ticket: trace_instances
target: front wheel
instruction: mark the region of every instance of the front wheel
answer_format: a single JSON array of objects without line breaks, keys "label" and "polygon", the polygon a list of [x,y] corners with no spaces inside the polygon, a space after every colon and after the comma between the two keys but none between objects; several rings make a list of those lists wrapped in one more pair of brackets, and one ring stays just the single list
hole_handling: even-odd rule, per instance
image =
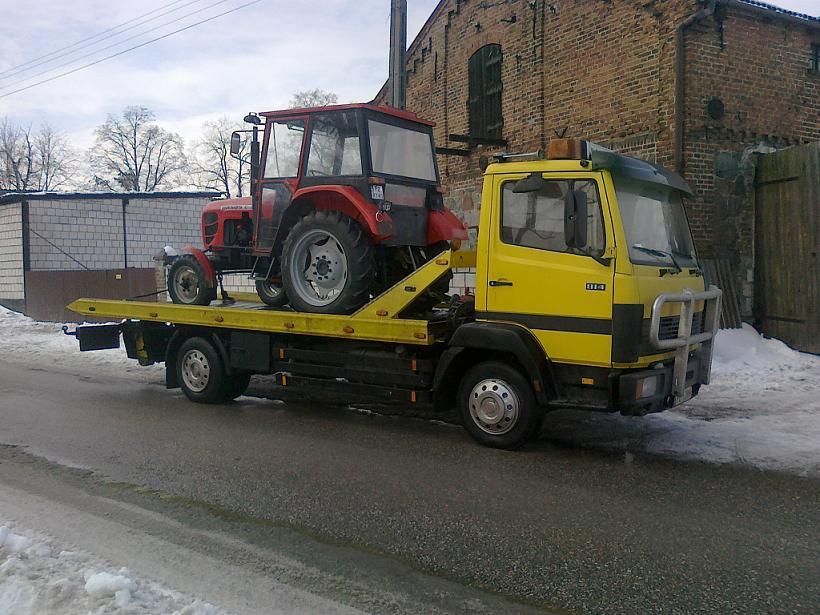
[{"label": "front wheel", "polygon": [[481,444],[491,447],[511,450],[521,447],[537,435],[543,422],[544,410],[537,402],[531,386],[519,370],[507,363],[496,361],[488,361],[479,364],[470,369],[462,379],[458,393],[459,409],[463,425],[470,435]]},{"label": "front wheel", "polygon": [[225,368],[217,351],[209,341],[201,337],[192,337],[185,341],[179,349],[176,359],[177,380],[184,394],[192,401],[199,403],[213,404],[225,401],[229,391],[233,393],[233,389],[227,382]]},{"label": "front wheel", "polygon": [[170,297],[173,303],[177,304],[198,305],[208,305],[216,296],[216,290],[206,283],[206,272],[194,256],[190,254],[185,254],[178,257],[169,268],[167,284]]}]

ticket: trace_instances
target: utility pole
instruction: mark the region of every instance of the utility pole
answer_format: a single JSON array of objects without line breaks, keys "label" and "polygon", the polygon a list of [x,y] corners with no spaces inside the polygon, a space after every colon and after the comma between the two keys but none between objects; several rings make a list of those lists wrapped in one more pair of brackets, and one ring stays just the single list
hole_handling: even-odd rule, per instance
[{"label": "utility pole", "polygon": [[391,0],[391,22],[389,68],[389,102],[394,108],[405,109],[406,82],[405,75],[405,56],[407,41],[407,0]]}]

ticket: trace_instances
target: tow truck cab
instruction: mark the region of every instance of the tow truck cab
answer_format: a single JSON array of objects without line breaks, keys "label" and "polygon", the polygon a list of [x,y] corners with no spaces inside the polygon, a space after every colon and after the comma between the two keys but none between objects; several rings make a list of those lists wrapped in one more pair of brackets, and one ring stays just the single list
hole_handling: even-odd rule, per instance
[{"label": "tow truck cab", "polygon": [[477,321],[502,322],[525,328],[537,341],[550,361],[560,398],[571,404],[584,403],[637,415],[664,409],[690,398],[710,376],[712,334],[718,327],[720,290],[706,289],[682,201],[692,191],[682,178],[650,163],[611,152],[586,141],[564,139],[551,141],[547,159],[513,162],[501,155],[485,169],[478,239],[476,297]]}]

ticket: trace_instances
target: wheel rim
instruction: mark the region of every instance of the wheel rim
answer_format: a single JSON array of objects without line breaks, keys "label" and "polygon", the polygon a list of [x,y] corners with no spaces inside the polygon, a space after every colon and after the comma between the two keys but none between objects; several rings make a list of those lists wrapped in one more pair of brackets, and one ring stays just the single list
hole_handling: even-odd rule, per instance
[{"label": "wheel rim", "polygon": [[211,368],[207,358],[200,350],[192,349],[187,352],[183,358],[182,365],[182,377],[187,388],[194,392],[199,393],[205,390],[209,382]]},{"label": "wheel rim", "polygon": [[172,282],[178,298],[185,303],[193,303],[196,299],[199,293],[199,277],[194,269],[187,265],[182,265],[175,271]]},{"label": "wheel rim", "polygon": [[469,405],[471,417],[475,424],[484,432],[494,435],[502,435],[514,428],[517,423],[520,412],[520,404],[519,399],[512,387],[501,379],[487,379],[481,381],[474,386],[470,394]]},{"label": "wheel rim", "polygon": [[260,282],[260,286],[263,292],[271,298],[275,299],[279,297],[283,291],[282,286],[266,281]]},{"label": "wheel rim", "polygon": [[348,275],[347,256],[339,241],[333,234],[322,230],[316,229],[308,232],[297,240],[293,248],[289,266],[290,278],[293,282],[295,293],[304,301],[313,306],[322,307],[332,304],[342,292],[346,284]]}]

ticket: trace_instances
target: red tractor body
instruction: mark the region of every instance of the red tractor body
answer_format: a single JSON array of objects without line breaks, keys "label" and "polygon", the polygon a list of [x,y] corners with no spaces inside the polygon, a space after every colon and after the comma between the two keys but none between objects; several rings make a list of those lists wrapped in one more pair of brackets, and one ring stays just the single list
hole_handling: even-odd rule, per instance
[{"label": "red tractor body", "polygon": [[[283,285],[293,308],[310,311],[349,312],[381,289],[386,288],[452,243],[468,238],[464,225],[444,207],[432,133],[433,124],[403,110],[359,104],[250,114],[245,120],[253,124],[251,197],[215,201],[206,207],[202,216],[203,247],[217,273],[247,272],[255,278],[262,298],[272,305],[282,305],[285,294],[274,292]],[[293,232],[308,234],[303,242]],[[235,132],[234,141],[238,147],[241,137]]]}]

